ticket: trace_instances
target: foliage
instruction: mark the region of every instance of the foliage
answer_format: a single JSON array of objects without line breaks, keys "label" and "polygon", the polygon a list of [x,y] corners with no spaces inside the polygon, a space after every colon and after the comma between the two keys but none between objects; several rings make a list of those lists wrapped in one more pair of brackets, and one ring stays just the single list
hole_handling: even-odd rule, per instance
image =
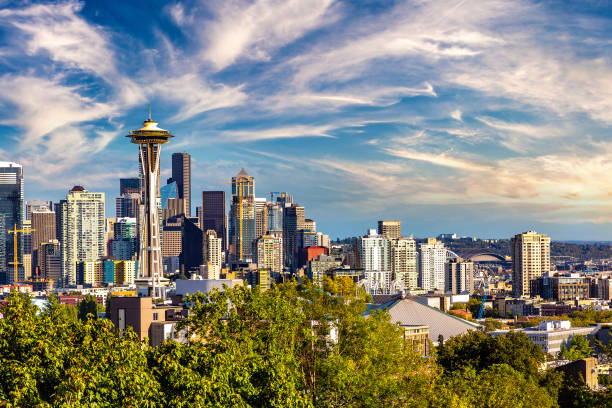
[{"label": "foliage", "polygon": [[592,350],[588,339],[581,335],[575,335],[571,340],[568,348],[565,344],[561,347],[561,351],[559,353],[559,358],[569,360],[576,360],[590,357]]},{"label": "foliage", "polygon": [[88,293],[77,305],[78,309],[78,318],[83,321],[85,321],[91,316],[94,320],[98,318],[98,311],[99,307],[97,298]]},{"label": "foliage", "polygon": [[483,324],[484,326],[485,332],[489,332],[502,329],[504,325],[501,321],[493,319],[486,319]]}]

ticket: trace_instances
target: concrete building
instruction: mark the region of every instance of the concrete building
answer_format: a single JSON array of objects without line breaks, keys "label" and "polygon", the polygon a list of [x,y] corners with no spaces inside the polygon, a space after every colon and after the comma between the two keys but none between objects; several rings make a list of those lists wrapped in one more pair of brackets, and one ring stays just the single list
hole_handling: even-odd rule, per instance
[{"label": "concrete building", "polygon": [[137,218],[141,199],[141,195],[138,193],[127,193],[115,198],[116,212],[116,217],[119,218],[125,217],[132,218]]},{"label": "concrete building", "polygon": [[399,239],[401,236],[401,221],[378,221],[378,234],[386,237],[389,239]]},{"label": "concrete building", "polygon": [[330,242],[329,235],[321,233],[322,232],[317,232],[317,242],[316,246],[324,247],[329,248],[330,246]]},{"label": "concrete building", "polygon": [[326,272],[341,266],[342,260],[334,256],[324,254],[320,254],[319,256],[309,261],[307,271],[308,278],[312,280],[316,285],[322,285],[323,279]]},{"label": "concrete building", "polygon": [[367,235],[359,238],[359,245],[360,265],[366,272],[373,271],[391,271],[391,259],[390,240],[385,236],[377,234],[376,230],[370,229]]},{"label": "concrete building", "polygon": [[264,235],[267,231],[267,198],[255,198],[256,223],[256,234],[255,232],[256,239]]},{"label": "concrete building", "polygon": [[53,281],[52,286],[57,289],[61,284],[62,272],[62,261],[60,243],[58,240],[52,240],[48,242],[41,243],[39,250],[40,265],[39,276],[44,279]]},{"label": "concrete building", "polygon": [[274,273],[280,274],[283,270],[283,238],[279,235],[264,235],[257,239],[255,245],[256,261],[258,269],[264,269]]},{"label": "concrete building", "polygon": [[538,234],[534,231],[529,231],[521,234],[518,234],[511,239],[512,251],[512,266],[513,296],[517,297],[524,296],[530,296],[530,282],[539,277],[545,273],[550,271],[550,238],[542,234]]},{"label": "concrete building", "polygon": [[87,261],[93,262],[106,255],[104,193],[96,192],[89,192],[80,186],[74,186],[68,194],[66,200],[62,200],[62,239],[61,243],[62,265],[62,286],[75,285],[77,281],[76,270],[76,262]]},{"label": "concrete building", "polygon": [[0,162],[0,283],[14,283],[16,278],[12,264],[14,257],[14,240],[17,240],[17,257],[18,263],[23,263],[24,242],[22,233],[12,234],[6,232],[15,228],[19,229],[23,229],[24,221],[24,200],[23,169],[21,165],[13,162]]},{"label": "concrete building", "polygon": [[[529,339],[537,345],[541,347],[544,352],[556,356],[560,351],[562,346],[567,345],[575,335],[589,336],[598,328],[594,327],[571,327],[570,321],[554,320],[547,320],[539,323],[538,327],[521,329],[515,329],[515,331],[520,331],[526,334]],[[497,336],[503,334],[507,334],[509,330],[499,330],[491,333],[492,336]]]},{"label": "concrete building", "polygon": [[590,296],[590,292],[591,282],[589,278],[583,277],[576,273],[572,273],[560,274],[553,271],[549,271],[530,282],[530,292],[532,296],[540,296],[544,299],[548,300],[563,301],[579,299],[587,299],[595,296]]},{"label": "concrete building", "polygon": [[25,202],[26,207],[25,218],[27,220],[32,220],[32,213],[35,211],[46,211],[53,210],[53,205],[52,201],[33,200]]},{"label": "concrete building", "polygon": [[369,294],[374,295],[387,295],[391,294],[396,293],[396,288],[392,288],[393,276],[391,270],[383,271],[370,271],[366,270],[364,273],[364,280],[360,284]]},{"label": "concrete building", "polygon": [[207,230],[204,236],[204,264],[215,269],[214,277],[215,275],[217,280],[218,279],[223,263],[222,238],[217,237],[216,230]]},{"label": "concrete building", "polygon": [[447,250],[442,242],[438,242],[435,238],[429,238],[427,242],[420,244],[420,257],[419,286],[425,290],[445,290],[445,266],[447,258],[446,254]]},{"label": "concrete building", "polygon": [[305,219],[304,222],[304,230],[309,231],[313,233],[316,233],[316,223],[314,220],[310,219]]},{"label": "concrete building", "polygon": [[402,286],[402,290],[405,290],[417,288],[418,284],[417,259],[416,241],[411,238],[398,238],[390,240],[391,262],[391,270],[393,274],[393,279],[401,282]]},{"label": "concrete building", "polygon": [[32,229],[35,229],[32,233],[32,263],[34,270],[37,266],[40,274],[40,270],[42,267],[41,263],[40,250],[41,244],[47,242],[57,239],[55,212],[51,211],[46,207],[42,207],[34,210],[31,213]]},{"label": "concrete building", "polygon": [[445,274],[445,293],[457,294],[466,293],[471,294],[474,289],[473,277],[474,271],[474,263],[471,261],[467,261],[457,258],[448,260],[445,266],[446,273]]},{"label": "concrete building", "polygon": [[298,250],[297,231],[304,230],[305,218],[305,212],[304,207],[292,203],[285,206],[283,210],[284,217],[283,222],[283,235],[284,249],[285,265],[293,271],[297,269],[299,261],[298,257],[299,253]]}]

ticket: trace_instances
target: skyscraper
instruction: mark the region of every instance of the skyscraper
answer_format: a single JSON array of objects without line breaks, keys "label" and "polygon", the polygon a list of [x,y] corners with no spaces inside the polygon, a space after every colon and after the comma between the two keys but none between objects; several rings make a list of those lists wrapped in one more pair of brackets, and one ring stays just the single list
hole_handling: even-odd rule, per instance
[{"label": "skyscraper", "polygon": [[524,296],[530,296],[530,281],[534,280],[550,270],[550,238],[543,234],[539,234],[534,231],[528,231],[521,234],[517,234],[511,239],[512,253],[512,268],[513,290],[513,296],[517,297]]},{"label": "skyscraper", "polygon": [[100,192],[89,192],[80,186],[75,186],[69,191],[66,200],[62,202],[62,235],[63,239],[61,243],[62,265],[62,286],[77,284],[76,265],[78,261],[96,261],[106,255],[105,224],[105,194]]},{"label": "skyscraper", "polygon": [[225,191],[202,191],[202,209],[200,219],[200,225],[203,231],[214,230],[216,233],[216,237],[222,240],[222,251],[227,251],[227,234],[226,211],[226,204]]},{"label": "skyscraper", "polygon": [[41,268],[39,272],[39,276],[45,279],[53,280],[53,287],[56,288],[61,287],[62,277],[62,260],[60,246],[60,242],[57,240],[52,240],[49,242],[42,243],[39,250],[39,256],[41,260]]},{"label": "skyscraper", "polygon": [[25,218],[26,220],[30,220],[32,215],[32,212],[35,211],[41,210],[46,208],[47,209],[51,210],[53,209],[51,200],[50,201],[31,200],[33,201],[26,201],[26,211]]},{"label": "skyscraper", "polygon": [[19,263],[23,263],[23,236],[21,233],[13,234],[8,234],[7,231],[12,230],[16,225],[17,229],[23,229],[24,217],[24,209],[23,170],[21,165],[13,162],[0,162],[0,280],[4,283],[8,283],[13,282],[14,278],[13,267],[8,263],[13,262],[14,254],[14,240],[17,240],[17,258]]},{"label": "skyscraper", "polygon": [[120,178],[120,196],[127,194],[140,194],[140,179],[136,177],[131,178]]},{"label": "skyscraper", "polygon": [[252,261],[253,257],[252,250],[253,246],[253,242],[256,238],[256,216],[254,184],[254,178],[249,176],[243,168],[236,176],[232,178],[232,193],[231,216],[230,228],[232,251],[233,249],[233,260],[240,261]]},{"label": "skyscraper", "polygon": [[391,271],[390,242],[387,237],[377,234],[375,229],[370,229],[367,234],[359,239],[360,266],[367,272],[374,271]]},{"label": "skyscraper", "polygon": [[184,198],[187,218],[191,216],[191,156],[187,153],[172,153],[172,180],[177,183],[177,191],[179,200]]},{"label": "skyscraper", "polygon": [[383,235],[390,239],[399,239],[401,236],[401,221],[378,221],[378,234]]},{"label": "skyscraper", "polygon": [[168,209],[168,199],[178,199],[177,182],[173,181],[160,188],[161,204],[161,209]]},{"label": "skyscraper", "polygon": [[298,252],[297,231],[304,229],[305,220],[304,213],[304,209],[305,208],[293,203],[287,205],[284,209],[283,232],[283,241],[284,247],[285,265],[293,271],[297,268],[298,258]]},{"label": "skyscraper", "polygon": [[144,199],[142,217],[139,221],[141,225],[140,246],[138,261],[138,277],[145,280],[150,279],[150,296],[156,297],[165,295],[156,291],[158,285],[163,273],[161,252],[159,212],[158,203],[161,146],[168,142],[169,138],[174,137],[166,130],[159,128],[156,122],[152,120],[149,112],[149,118],[143,123],[143,127],[130,133],[127,137],[131,137],[131,142],[139,146],[142,181],[142,187]]},{"label": "skyscraper", "polygon": [[281,273],[283,269],[283,241],[281,235],[263,235],[257,239],[254,245],[256,249],[256,262],[258,268],[267,270],[273,273]]},{"label": "skyscraper", "polygon": [[113,225],[113,238],[110,245],[111,251],[110,255],[111,255],[117,260],[134,260],[135,255],[138,253],[138,245],[137,234],[138,232],[136,218],[129,218],[125,217],[123,218],[118,218]]},{"label": "skyscraper", "polygon": [[267,198],[255,198],[256,212],[256,232],[255,236],[258,238],[266,233],[267,227]]},{"label": "skyscraper", "polygon": [[282,233],[283,229],[283,207],[280,205],[271,203],[267,203],[267,224],[266,233],[271,232]]},{"label": "skyscraper", "polygon": [[446,254],[447,250],[442,242],[438,242],[435,238],[429,238],[427,243],[420,244],[420,263],[419,286],[425,290],[445,290],[445,272]]},{"label": "skyscraper", "polygon": [[137,193],[125,193],[116,199],[116,218],[137,218],[140,204],[141,195]]},{"label": "skyscraper", "polygon": [[473,281],[473,276],[474,266],[472,261],[467,261],[459,258],[450,260],[445,264],[446,271],[445,288],[445,292],[453,294],[460,294],[467,291],[470,295],[474,288]]},{"label": "skyscraper", "polygon": [[391,251],[391,269],[393,273],[393,279],[401,282],[404,290],[417,288],[418,284],[417,259],[416,243],[414,239],[409,238],[390,239]]},{"label": "skyscraper", "polygon": [[31,215],[32,227],[34,230],[32,233],[32,264],[34,268],[38,267],[40,276],[42,268],[42,258],[40,255],[40,249],[42,244],[57,239],[56,228],[56,214],[45,207],[44,209],[38,210],[34,210]]},{"label": "skyscraper", "polygon": [[[215,230],[207,230],[204,235],[204,264],[213,269],[213,275],[218,279],[223,262],[222,249],[222,239],[218,238]],[[208,269],[209,277],[211,271]]]}]

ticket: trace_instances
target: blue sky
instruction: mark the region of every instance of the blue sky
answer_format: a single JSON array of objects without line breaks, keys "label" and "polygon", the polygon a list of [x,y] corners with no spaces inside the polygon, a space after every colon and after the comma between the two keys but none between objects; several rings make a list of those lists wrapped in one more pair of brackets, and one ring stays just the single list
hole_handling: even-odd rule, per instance
[{"label": "blue sky", "polygon": [[243,167],[255,178],[258,197],[270,191],[290,191],[321,230],[334,237],[361,234],[379,219],[401,219],[404,233],[422,237],[448,232],[486,237],[505,237],[533,228],[556,239],[612,239],[612,35],[611,2],[605,1],[580,2],[501,0],[475,1],[367,1],[293,0],[160,2],[156,1],[0,2],[0,159],[22,162],[26,178],[26,199],[61,199],[75,183],[107,194],[107,215],[113,215],[119,177],[137,175],[136,148],[124,136],[144,120],[151,102],[154,119],[177,136],[163,150],[162,179],[169,176],[170,153],[183,150],[192,154],[193,195],[204,189],[227,189],[226,181]]}]

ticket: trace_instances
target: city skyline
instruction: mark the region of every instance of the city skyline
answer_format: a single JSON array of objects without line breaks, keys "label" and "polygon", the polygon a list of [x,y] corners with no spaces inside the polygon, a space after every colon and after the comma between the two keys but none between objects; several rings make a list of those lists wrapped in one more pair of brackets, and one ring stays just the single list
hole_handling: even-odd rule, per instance
[{"label": "city skyline", "polygon": [[[127,6],[94,2],[27,5],[0,9],[3,44],[0,55],[0,107],[0,159],[23,164],[25,200],[60,200],[74,184],[105,194],[107,216],[112,216],[120,178],[139,176],[134,149],[121,137],[146,117],[146,105],[151,102],[154,117],[178,136],[162,157],[162,181],[171,176],[171,153],[191,153],[193,213],[203,190],[230,190],[225,183],[243,167],[257,180],[259,198],[271,191],[288,191],[331,238],[360,235],[383,219],[401,219],[404,234],[425,237],[447,232],[490,238],[506,238],[532,228],[557,240],[610,240],[611,141],[606,138],[612,116],[612,64],[607,52],[611,8],[602,2],[567,5],[562,2],[494,1],[489,2],[463,1],[356,3],[322,0],[223,4],[134,2]],[[136,31],[132,19],[149,22]]]}]

